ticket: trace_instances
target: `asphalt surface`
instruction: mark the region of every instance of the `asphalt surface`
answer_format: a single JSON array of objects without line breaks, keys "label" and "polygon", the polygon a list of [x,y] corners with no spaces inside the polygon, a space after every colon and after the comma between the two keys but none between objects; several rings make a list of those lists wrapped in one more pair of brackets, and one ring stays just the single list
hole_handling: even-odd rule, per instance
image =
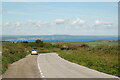
[{"label": "asphalt surface", "polygon": [[70,61],[65,60],[60,57],[55,53],[50,53],[46,54],[40,54],[38,57],[38,61],[37,59],[38,65],[38,67],[41,74],[42,78],[117,78],[115,77],[111,75],[110,75],[100,72],[84,67],[74,63],[68,62]]},{"label": "asphalt surface", "polygon": [[39,73],[39,70],[37,66],[37,59],[38,55],[29,55],[24,58],[10,65],[8,69],[2,77],[5,78],[40,78],[41,77]]},{"label": "asphalt surface", "polygon": [[96,71],[85,67],[74,63],[68,62],[70,61],[65,60],[60,57],[55,53],[47,53],[45,54],[33,55],[29,55],[22,59],[10,65],[8,69],[2,77],[5,78],[117,78],[114,76],[110,75]]}]

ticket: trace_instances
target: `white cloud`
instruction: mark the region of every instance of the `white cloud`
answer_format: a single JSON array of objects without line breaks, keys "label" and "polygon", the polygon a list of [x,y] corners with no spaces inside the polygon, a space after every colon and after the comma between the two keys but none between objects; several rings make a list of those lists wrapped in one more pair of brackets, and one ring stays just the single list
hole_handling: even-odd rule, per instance
[{"label": "white cloud", "polygon": [[3,26],[6,27],[16,27],[21,26],[22,23],[18,22],[7,22],[3,23]]},{"label": "white cloud", "polygon": [[16,22],[15,25],[16,27],[21,25],[21,23],[20,22]]},{"label": "white cloud", "polygon": [[14,24],[11,22],[6,22],[2,24],[4,25],[2,26],[7,27],[12,26]]},{"label": "white cloud", "polygon": [[113,23],[109,22],[105,22],[104,25],[109,26],[109,27],[113,25]]},{"label": "white cloud", "polygon": [[6,22],[6,23],[3,24],[5,25],[10,25],[10,22]]},{"label": "white cloud", "polygon": [[65,19],[56,19],[54,22],[57,24],[63,24],[67,22],[69,20]]},{"label": "white cloud", "polygon": [[101,24],[102,22],[98,20],[97,21],[96,19],[95,24]]},{"label": "white cloud", "polygon": [[49,22],[37,21],[39,22],[34,22],[34,25],[40,27],[45,27],[50,26],[50,22]]},{"label": "white cloud", "polygon": [[[67,19],[58,19],[50,21],[36,21],[30,20],[22,22],[16,21],[18,22],[7,22],[3,23],[3,27],[4,33],[2,34],[9,34],[7,35],[12,34],[10,35],[15,34],[24,34],[22,35],[27,34],[54,34],[58,33],[60,34],[64,33],[73,34],[71,33],[76,34],[81,33],[85,34],[90,33],[96,33],[94,32],[98,33],[103,31],[107,33],[109,30],[109,32],[114,31],[118,28],[112,29],[116,26],[114,24],[114,26],[113,25],[113,23],[111,22],[106,22],[98,20],[97,19],[94,23],[94,25],[88,24],[87,22],[87,25],[85,21],[78,18],[77,19],[71,22],[71,20],[69,23]],[[60,26],[58,27],[56,27],[56,25]],[[11,33],[7,33],[10,31],[11,31]],[[97,26],[98,27],[93,27],[93,26]],[[58,25],[59,24],[63,24],[62,25]],[[49,30],[46,32],[44,31]],[[107,25],[108,27],[106,27]],[[109,26],[113,26],[111,27]]]},{"label": "white cloud", "polygon": [[72,25],[77,25],[86,23],[85,22],[85,21],[78,18],[76,20],[72,22]]},{"label": "white cloud", "polygon": [[26,22],[26,25],[29,24],[27,25],[39,27],[47,26],[49,23],[49,22],[37,21],[29,20]]},{"label": "white cloud", "polygon": [[110,27],[114,24],[111,22],[106,22],[98,20],[97,19],[93,25],[93,26],[97,26],[95,27],[100,26]]},{"label": "white cloud", "polygon": [[2,14],[3,13],[3,9],[1,7],[0,9],[0,14]]}]

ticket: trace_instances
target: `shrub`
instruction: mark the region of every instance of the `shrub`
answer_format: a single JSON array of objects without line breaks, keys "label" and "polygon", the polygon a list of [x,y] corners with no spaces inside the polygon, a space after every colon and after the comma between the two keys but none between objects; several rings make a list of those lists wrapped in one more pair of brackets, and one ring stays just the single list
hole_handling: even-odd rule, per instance
[{"label": "shrub", "polygon": [[117,46],[111,45],[113,46],[105,45],[100,45],[102,46],[90,47],[80,47],[76,49],[78,50],[70,50],[58,51],[60,57],[61,56],[63,58],[75,63],[88,67],[92,69],[93,69],[103,72],[117,76],[120,76],[120,74],[117,73],[120,73],[120,69],[118,68],[120,68],[118,60],[118,46],[116,45]]},{"label": "shrub", "polygon": [[81,44],[80,47],[90,47],[86,44]]},{"label": "shrub", "polygon": [[28,53],[26,51],[25,45],[24,47],[22,44],[18,43],[16,44],[3,45],[2,50],[2,73],[4,73],[7,69],[9,64],[13,64],[12,63],[19,60],[20,59],[25,57]]},{"label": "shrub", "polygon": [[36,43],[38,47],[43,47],[44,45],[43,41],[39,40],[36,40],[35,43]]},{"label": "shrub", "polygon": [[28,43],[28,41],[24,41],[21,43]]}]

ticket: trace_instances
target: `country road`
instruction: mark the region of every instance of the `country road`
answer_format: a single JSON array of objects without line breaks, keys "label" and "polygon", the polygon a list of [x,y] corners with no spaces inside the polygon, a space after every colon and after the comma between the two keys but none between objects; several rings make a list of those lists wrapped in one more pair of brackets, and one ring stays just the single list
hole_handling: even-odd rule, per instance
[{"label": "country road", "polygon": [[38,65],[39,69],[41,74],[42,72],[42,77],[49,78],[114,78],[116,77],[103,73],[87,68],[74,63],[68,62],[70,61],[65,60],[60,57],[55,53],[50,53],[48,54],[42,54],[38,56]]},{"label": "country road", "polygon": [[3,76],[3,78],[116,78],[116,77],[103,73],[87,68],[74,63],[68,62],[70,61],[65,60],[60,57],[55,53],[49,53],[45,54],[39,54],[38,56],[36,55],[29,55],[25,57],[27,58],[24,58],[10,65],[8,69]]},{"label": "country road", "polygon": [[39,71],[37,65],[37,55],[32,56],[30,55],[29,55],[24,58],[16,62],[15,62],[9,66],[8,70],[5,72],[5,75],[4,73],[2,77],[5,78],[40,78],[41,77],[39,73]]}]

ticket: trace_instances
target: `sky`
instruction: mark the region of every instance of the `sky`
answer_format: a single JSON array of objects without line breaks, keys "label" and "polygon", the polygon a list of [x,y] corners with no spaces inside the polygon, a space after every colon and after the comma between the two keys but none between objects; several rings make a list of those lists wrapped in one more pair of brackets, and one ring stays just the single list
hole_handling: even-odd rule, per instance
[{"label": "sky", "polygon": [[119,0],[0,0],[3,2],[119,2]]},{"label": "sky", "polygon": [[0,13],[4,13],[2,15],[2,35],[117,35],[118,33],[118,3],[116,2],[3,2],[2,4],[2,8],[0,8]]}]

